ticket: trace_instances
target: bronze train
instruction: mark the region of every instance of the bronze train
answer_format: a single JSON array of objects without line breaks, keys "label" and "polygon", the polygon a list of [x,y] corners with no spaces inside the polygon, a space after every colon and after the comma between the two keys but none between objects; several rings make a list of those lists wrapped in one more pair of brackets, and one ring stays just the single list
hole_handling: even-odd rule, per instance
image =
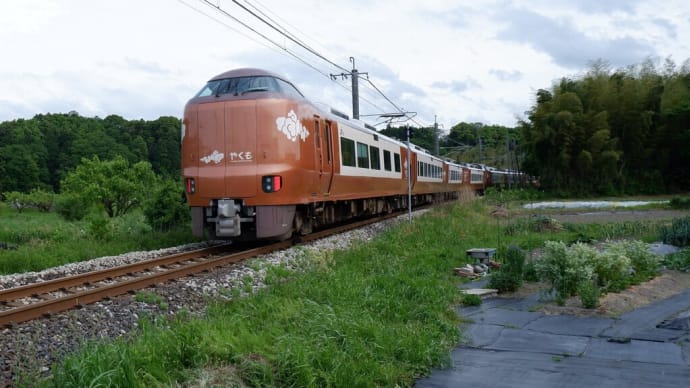
[{"label": "bronze train", "polygon": [[186,197],[191,210],[193,234],[211,239],[248,240],[282,240],[297,234],[308,234],[315,228],[362,216],[384,213],[406,208],[408,203],[408,159],[410,163],[411,202],[415,205],[457,198],[462,191],[483,191],[487,186],[519,181],[521,174],[511,171],[491,170],[481,165],[461,164],[442,159],[414,145],[408,146],[404,143],[380,134],[372,127],[332,109],[319,107],[307,100],[293,84],[281,76],[263,70],[246,68],[229,71],[214,77],[186,104],[182,124],[182,172],[186,186]]}]

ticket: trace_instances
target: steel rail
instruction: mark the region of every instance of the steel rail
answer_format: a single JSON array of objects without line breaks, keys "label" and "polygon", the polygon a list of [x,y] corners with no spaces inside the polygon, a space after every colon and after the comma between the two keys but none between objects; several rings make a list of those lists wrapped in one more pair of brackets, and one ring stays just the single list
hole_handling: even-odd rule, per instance
[{"label": "steel rail", "polygon": [[215,254],[228,248],[229,244],[225,244],[217,246],[190,251],[128,264],[121,266],[94,271],[68,277],[55,279],[39,283],[33,283],[18,287],[2,290],[0,290],[0,302],[7,302],[26,297],[30,297],[55,291],[63,290],[82,285],[95,283],[99,281],[126,275],[176,263],[197,258],[209,254]]},{"label": "steel rail", "polygon": [[[236,253],[193,261],[205,255],[217,254],[228,247],[227,244],[204,249],[180,253],[113,268],[90,272],[65,278],[8,289],[0,292],[0,302],[11,301],[30,296],[44,295],[52,291],[64,291],[69,294],[13,308],[0,312],[0,327],[7,326],[54,314],[155,285],[215,268],[237,263],[256,256],[291,247],[297,243],[308,242],[398,216],[403,212],[396,212],[382,216],[343,225],[303,236],[296,241],[287,240],[273,244]],[[93,288],[77,292],[68,291],[69,288],[84,285],[89,285],[127,275],[133,276],[133,279],[117,281],[108,285],[95,285]],[[156,272],[144,272],[156,267],[163,267],[166,271]],[[164,268],[170,264],[180,264],[177,268]]]},{"label": "steel rail", "polygon": [[74,308],[93,303],[171,280],[212,269],[216,267],[239,262],[251,257],[291,246],[292,242],[288,241],[260,248],[256,248],[241,252],[196,262],[191,262],[176,268],[169,269],[164,272],[143,274],[132,279],[121,281],[108,285],[104,285],[87,290],[31,304],[0,312],[0,326],[6,326],[53,314]]}]

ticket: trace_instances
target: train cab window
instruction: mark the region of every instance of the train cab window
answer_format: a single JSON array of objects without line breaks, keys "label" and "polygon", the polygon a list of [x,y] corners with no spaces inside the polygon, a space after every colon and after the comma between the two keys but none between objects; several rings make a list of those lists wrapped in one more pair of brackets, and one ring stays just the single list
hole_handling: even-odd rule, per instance
[{"label": "train cab window", "polygon": [[380,169],[380,152],[378,147],[371,146],[370,149],[371,169],[381,170]]},{"label": "train cab window", "polygon": [[390,151],[384,150],[383,153],[384,168],[386,171],[390,171],[392,170],[391,159],[391,155]]},{"label": "train cab window", "polygon": [[357,166],[361,168],[369,168],[369,157],[368,148],[367,144],[357,142]]},{"label": "train cab window", "polygon": [[281,79],[276,79],[277,82],[280,87],[280,90],[285,94],[292,98],[296,98],[299,99],[304,98],[302,94],[291,84]]},{"label": "train cab window", "polygon": [[394,155],[394,160],[395,172],[401,172],[401,163],[400,154],[396,153]]},{"label": "train cab window", "polygon": [[209,81],[194,97],[201,97],[227,95],[241,96],[249,93],[258,92],[277,92],[282,93],[292,98],[296,98],[303,99],[302,95],[294,86],[287,82],[270,76],[248,76],[214,80]]},{"label": "train cab window", "polygon": [[341,146],[342,162],[343,166],[347,166],[356,167],[355,148],[355,141],[342,137],[341,138]]}]

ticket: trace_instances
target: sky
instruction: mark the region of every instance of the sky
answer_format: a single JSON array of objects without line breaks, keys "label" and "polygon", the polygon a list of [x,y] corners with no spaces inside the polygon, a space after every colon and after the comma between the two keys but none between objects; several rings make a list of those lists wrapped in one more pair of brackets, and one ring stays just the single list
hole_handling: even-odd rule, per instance
[{"label": "sky", "polygon": [[690,57],[690,2],[683,0],[349,0],[116,0],[1,0],[0,5],[0,122],[31,117],[37,114],[77,112],[86,117],[118,115],[130,120],[154,120],[161,116],[181,117],[186,102],[211,78],[228,70],[244,67],[262,68],[286,77],[312,101],[352,114],[351,80],[333,79],[329,75],[349,72],[355,66],[360,73],[360,113],[364,121],[382,128],[380,113],[410,112],[412,126],[431,126],[435,120],[444,132],[460,122],[478,122],[488,125],[514,126],[534,104],[537,89],[548,89],[562,77],[578,77],[586,72],[593,61],[604,60],[612,71],[651,60],[660,67],[670,58],[679,69]]}]

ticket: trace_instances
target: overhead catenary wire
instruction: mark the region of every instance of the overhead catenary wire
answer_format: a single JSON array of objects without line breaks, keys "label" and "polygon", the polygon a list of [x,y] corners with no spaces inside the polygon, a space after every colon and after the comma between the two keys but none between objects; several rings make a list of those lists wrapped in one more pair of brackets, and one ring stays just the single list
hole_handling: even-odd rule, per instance
[{"label": "overhead catenary wire", "polygon": [[[250,37],[229,25],[181,0],[177,0],[188,7],[208,17],[254,42],[277,52],[283,55],[291,57],[307,66],[351,93],[351,89],[345,85],[331,79],[330,75],[320,69],[314,64],[302,57],[285,46],[280,44],[255,28],[231,14],[219,5],[207,0],[198,0],[198,1],[229,18],[260,37],[271,45],[268,45]],[[232,0],[235,4],[258,20],[294,43],[311,54],[342,71],[350,71],[332,61],[298,37],[248,1],[244,1],[256,11],[253,11],[236,0]],[[396,104],[368,78],[362,78],[360,75],[359,79],[365,80],[373,89],[399,112],[404,114],[407,113]],[[386,111],[369,99],[360,96],[359,98],[382,113]],[[405,115],[411,120],[422,128],[422,125],[411,117]]]}]

